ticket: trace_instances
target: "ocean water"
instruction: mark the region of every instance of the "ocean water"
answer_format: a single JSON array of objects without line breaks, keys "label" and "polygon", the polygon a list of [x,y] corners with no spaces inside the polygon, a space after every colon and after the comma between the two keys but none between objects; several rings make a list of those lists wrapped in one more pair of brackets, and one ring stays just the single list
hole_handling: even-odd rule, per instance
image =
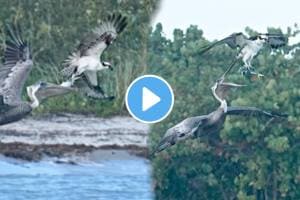
[{"label": "ocean water", "polygon": [[33,163],[14,160],[1,157],[0,160],[0,200],[87,200],[91,199],[96,200],[149,200],[154,198],[151,189],[150,166],[147,160],[132,156],[127,158],[113,159],[106,159],[95,162],[83,162],[76,165],[68,164],[58,164],[50,160]]}]

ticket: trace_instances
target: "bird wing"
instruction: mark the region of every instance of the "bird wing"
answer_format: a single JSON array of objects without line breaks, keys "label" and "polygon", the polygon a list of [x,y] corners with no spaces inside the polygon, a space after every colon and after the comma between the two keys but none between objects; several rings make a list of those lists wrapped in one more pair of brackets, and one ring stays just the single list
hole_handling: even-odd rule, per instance
[{"label": "bird wing", "polygon": [[281,113],[272,111],[267,111],[254,107],[239,107],[231,106],[227,108],[227,110],[226,114],[231,115],[235,115],[252,116],[259,116],[274,117],[286,117],[289,115]]},{"label": "bird wing", "polygon": [[33,64],[31,59],[31,55],[29,47],[23,40],[21,36],[20,29],[15,26],[7,26],[7,31],[8,37],[5,42],[6,46],[4,53],[4,65],[0,67],[0,79],[1,83],[0,90],[0,95],[2,95],[4,103],[10,105],[14,105],[18,104],[22,101],[21,99],[21,95],[24,84],[32,68]]},{"label": "bird wing", "polygon": [[208,120],[206,115],[201,115],[203,116],[190,117],[184,120],[178,124],[171,128],[172,131],[167,132],[165,136],[167,136],[170,134],[174,135],[175,134],[179,136],[179,138],[181,134],[194,134],[195,131],[204,123]]},{"label": "bird wing", "polygon": [[276,49],[287,45],[288,41],[288,38],[286,37],[282,34],[274,34],[269,33],[265,34],[259,34],[267,37],[266,43],[272,48]]},{"label": "bird wing", "polygon": [[71,87],[65,87],[63,86],[50,83],[46,83],[46,86],[41,87],[36,91],[35,96],[41,101],[45,100],[51,97],[59,96],[69,94],[71,92],[75,91],[75,89]]},{"label": "bird wing", "polygon": [[244,46],[244,40],[247,39],[245,35],[241,33],[234,33],[229,36],[219,41],[215,42],[214,43],[202,48],[200,51],[200,54],[207,52],[207,51],[216,46],[223,44],[227,44],[230,48],[235,49],[235,48]]},{"label": "bird wing", "polygon": [[111,14],[113,15],[109,15],[107,19],[101,23],[99,27],[97,28],[89,35],[82,40],[77,48],[76,52],[81,56],[95,56],[100,57],[100,56],[105,49],[112,43],[112,41],[116,39],[117,35],[123,31],[127,24],[127,19],[121,15]]},{"label": "bird wing", "polygon": [[97,73],[93,71],[85,71],[84,73],[86,78],[88,79],[89,83],[93,86],[97,86],[98,84],[98,82]]},{"label": "bird wing", "polygon": [[4,103],[4,99],[3,96],[0,96],[0,113],[6,112],[7,111],[14,107],[15,106],[11,106],[9,105]]}]

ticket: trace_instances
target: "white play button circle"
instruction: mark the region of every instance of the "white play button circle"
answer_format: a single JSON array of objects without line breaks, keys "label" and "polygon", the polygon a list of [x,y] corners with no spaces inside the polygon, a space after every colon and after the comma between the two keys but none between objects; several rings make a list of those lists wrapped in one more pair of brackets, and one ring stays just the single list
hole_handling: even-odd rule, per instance
[{"label": "white play button circle", "polygon": [[125,100],[126,106],[131,116],[140,121],[146,123],[154,123],[159,122],[166,118],[171,111],[173,107],[174,101],[174,97],[172,89],[165,79],[154,75],[145,75],[140,77],[139,77],[132,82],[129,86],[126,92]]},{"label": "white play button circle", "polygon": [[161,101],[161,98],[155,94],[150,90],[146,87],[143,87],[142,94],[142,111],[146,111]]}]

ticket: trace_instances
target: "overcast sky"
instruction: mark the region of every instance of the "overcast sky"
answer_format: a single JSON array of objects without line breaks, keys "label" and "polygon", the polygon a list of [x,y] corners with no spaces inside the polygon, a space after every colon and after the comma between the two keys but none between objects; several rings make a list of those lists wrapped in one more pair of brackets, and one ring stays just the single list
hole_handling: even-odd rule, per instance
[{"label": "overcast sky", "polygon": [[285,31],[287,26],[292,26],[296,23],[300,24],[300,0],[246,0],[248,1],[240,0],[162,0],[160,8],[153,20],[153,25],[159,22],[162,22],[164,31],[167,37],[171,38],[174,28],[178,28],[185,29],[193,24],[204,30],[204,36],[209,39],[219,39],[229,35],[233,32],[242,32],[246,26],[248,26],[260,32],[265,32],[268,27],[281,27]]}]

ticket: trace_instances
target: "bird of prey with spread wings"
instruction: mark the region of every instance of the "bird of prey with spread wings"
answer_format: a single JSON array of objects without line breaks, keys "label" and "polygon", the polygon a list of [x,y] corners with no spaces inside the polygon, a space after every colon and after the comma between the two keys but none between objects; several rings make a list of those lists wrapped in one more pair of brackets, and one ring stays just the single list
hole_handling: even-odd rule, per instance
[{"label": "bird of prey with spread wings", "polygon": [[65,62],[65,67],[62,71],[62,74],[69,79],[69,86],[72,86],[76,80],[76,79],[80,78],[80,74],[84,73],[86,77],[89,82],[95,89],[100,89],[96,86],[98,86],[97,72],[106,69],[113,69],[110,63],[101,60],[101,55],[107,48],[117,37],[124,29],[127,25],[127,18],[121,15],[114,14],[107,16],[107,19],[102,22],[99,27],[94,30],[91,34],[86,36],[80,43],[76,50],[68,58]]},{"label": "bird of prey with spread wings", "polygon": [[[234,66],[239,59],[242,59],[244,66],[239,70],[245,75],[249,75],[256,74],[254,68],[252,66],[252,61],[254,57],[258,54],[261,49],[265,46],[269,47],[273,49],[277,49],[286,45],[289,39],[282,34],[270,34],[272,33],[261,34],[261,33],[249,38],[242,33],[234,33],[229,36],[219,41],[213,43],[201,49],[200,54],[201,54],[211,49],[216,46],[223,44],[227,44],[230,48],[235,49],[239,49],[239,53],[238,53],[236,58],[230,66],[230,70]],[[264,76],[261,74],[257,74],[259,76]]]}]

